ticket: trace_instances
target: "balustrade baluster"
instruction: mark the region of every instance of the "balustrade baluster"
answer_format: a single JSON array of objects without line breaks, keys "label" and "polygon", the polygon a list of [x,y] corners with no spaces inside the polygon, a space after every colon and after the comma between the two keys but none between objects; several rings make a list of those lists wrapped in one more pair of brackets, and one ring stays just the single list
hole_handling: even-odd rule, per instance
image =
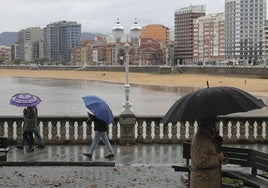
[{"label": "balustrade baluster", "polygon": [[74,133],[75,135],[75,130],[74,121],[69,120],[69,142],[73,143],[75,140]]},{"label": "balustrade baluster", "polygon": [[118,121],[115,121],[112,126],[112,139],[113,143],[118,143],[119,142],[118,137],[118,135],[117,135],[119,131],[118,130],[118,126],[117,125]]},{"label": "balustrade baluster", "polygon": [[155,130],[154,143],[158,143],[156,144],[160,143],[160,121],[155,121]]},{"label": "balustrade baluster", "polygon": [[164,144],[168,144],[170,141],[168,134],[168,130],[169,130],[168,124],[164,124],[163,127],[163,136],[161,140],[161,143]]},{"label": "balustrade baluster", "polygon": [[58,139],[57,134],[57,121],[51,121],[51,126],[52,124],[51,129],[51,142],[53,143],[57,143],[58,141],[57,137]]},{"label": "balustrade baluster", "polygon": [[267,143],[268,139],[268,120],[266,120],[265,123],[265,129],[264,133],[265,131],[264,142]]},{"label": "balustrade baluster", "polygon": [[43,121],[43,138],[46,144],[52,143],[51,142],[49,139],[49,122],[50,121],[47,120]]},{"label": "balustrade baluster", "polygon": [[77,120],[77,126],[78,124],[77,129],[77,138],[76,143],[78,144],[82,144],[86,143],[84,139],[83,138],[83,121],[79,120],[78,122]]},{"label": "balustrade baluster", "polygon": [[62,143],[63,143],[67,140],[66,135],[66,121],[65,120],[61,120],[60,122],[59,120],[59,132],[60,130],[59,135],[60,135],[59,142]]},{"label": "balustrade baluster", "polygon": [[254,121],[250,120],[246,121],[248,122],[248,135],[249,133],[247,140],[249,141],[247,142],[253,143],[255,141],[254,130]]},{"label": "balustrade baluster", "polygon": [[256,137],[256,141],[259,142],[263,142],[264,140],[263,141],[262,130],[262,122],[264,121],[259,120],[261,121],[256,121],[257,130],[256,133],[257,134]]},{"label": "balustrade baluster", "polygon": [[3,137],[4,137],[5,132],[5,128],[4,127],[5,121],[1,121],[0,124],[0,136]]},{"label": "balustrade baluster", "polygon": [[87,124],[86,127],[86,142],[88,143],[92,143],[92,129],[93,123],[89,124]]},{"label": "balustrade baluster", "polygon": [[136,139],[137,143],[142,143],[143,141],[143,119],[137,119],[138,126],[137,129],[137,141]]},{"label": "balustrade baluster", "polygon": [[24,121],[20,120],[17,120],[16,123],[17,127],[16,125],[16,137],[17,143],[21,143],[21,142],[23,138],[23,125]]},{"label": "balustrade baluster", "polygon": [[172,129],[171,136],[171,142],[174,143],[178,143],[179,139],[178,141],[177,132],[178,134],[177,130],[178,128],[177,123],[172,123],[171,131]]},{"label": "balustrade baluster", "polygon": [[144,143],[148,144],[152,143],[153,139],[152,141],[152,121],[150,118],[147,122],[146,120],[146,127],[145,128],[146,132],[145,130],[146,136],[144,142]]},{"label": "balustrade baluster", "polygon": [[7,137],[10,139],[8,140],[14,140],[13,136],[14,134],[14,121],[10,120],[11,121],[7,121],[7,125],[9,126],[7,128],[8,130],[7,129],[8,133],[7,131],[8,135]]},{"label": "balustrade baluster", "polygon": [[238,141],[244,143],[246,140],[246,124],[245,126],[246,121],[242,120],[239,121],[240,129],[240,135]]},{"label": "balustrade baluster", "polygon": [[190,142],[193,138],[194,134],[194,122],[190,121],[192,122],[189,122],[189,134],[188,139]]},{"label": "balustrade baluster", "polygon": [[229,141],[228,130],[228,125],[229,121],[223,120],[222,123],[223,124],[222,128],[223,142],[225,143],[229,143],[230,139]]},{"label": "balustrade baluster", "polygon": [[231,131],[230,142],[232,143],[236,143],[238,139],[237,138],[237,131],[238,133],[237,129],[238,131],[237,125],[237,121],[236,120],[232,120],[231,122],[230,120],[231,127]]},{"label": "balustrade baluster", "polygon": [[185,122],[180,122],[180,141],[182,142],[186,142],[187,141],[186,134],[186,127]]}]

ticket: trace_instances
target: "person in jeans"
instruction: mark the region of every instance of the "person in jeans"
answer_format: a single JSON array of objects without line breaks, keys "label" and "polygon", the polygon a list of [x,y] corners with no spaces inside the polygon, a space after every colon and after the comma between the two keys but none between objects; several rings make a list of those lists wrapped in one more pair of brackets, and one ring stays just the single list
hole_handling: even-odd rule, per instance
[{"label": "person in jeans", "polygon": [[107,135],[108,125],[107,123],[97,118],[93,115],[89,113],[88,112],[89,119],[87,120],[87,124],[90,125],[93,120],[94,124],[94,127],[95,135],[92,143],[89,149],[89,152],[87,153],[83,153],[83,155],[84,155],[91,158],[94,152],[97,147],[100,140],[101,138],[107,147],[108,151],[108,155],[105,156],[105,158],[113,158],[114,156],[114,152],[112,147],[110,143]]},{"label": "person in jeans", "polygon": [[[39,145],[38,144],[37,148],[43,149],[45,146],[43,138],[42,138],[37,126],[36,127],[33,131],[33,134],[37,137]],[[15,146],[16,148],[20,149],[24,149],[25,141],[27,141],[23,138],[21,143]],[[33,108],[35,110],[36,116],[37,117],[38,117],[38,113],[37,108],[35,105]]]}]

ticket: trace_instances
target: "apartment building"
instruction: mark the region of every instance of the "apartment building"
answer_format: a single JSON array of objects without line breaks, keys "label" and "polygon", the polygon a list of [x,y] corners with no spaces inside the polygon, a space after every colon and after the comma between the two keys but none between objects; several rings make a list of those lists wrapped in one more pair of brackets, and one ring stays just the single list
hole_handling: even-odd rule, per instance
[{"label": "apartment building", "polygon": [[180,64],[191,64],[193,61],[193,25],[194,19],[205,15],[205,6],[203,5],[194,5],[196,6],[191,6],[179,9],[180,10],[175,11],[174,22],[175,23],[174,28],[174,37],[175,35],[174,44],[174,53],[175,63]]},{"label": "apartment building", "polygon": [[50,62],[55,63],[63,64],[67,63],[71,61],[71,49],[76,46],[80,44],[81,32],[81,24],[71,21],[59,21],[61,22],[57,22],[49,24],[44,28],[44,51],[45,57],[47,57],[48,58]]},{"label": "apartment building", "polygon": [[170,62],[170,51],[169,53],[170,45],[170,29],[167,27],[163,25],[159,24],[151,24],[144,26],[142,29],[141,38],[151,38],[159,41],[162,43],[162,47],[163,61],[166,62]]},{"label": "apartment building", "polygon": [[23,61],[24,62],[29,62],[34,61],[33,54],[33,43],[40,40],[43,40],[43,30],[39,27],[31,27],[29,28],[23,29],[19,31],[18,36],[18,43],[17,41],[18,47],[18,51],[17,57]]},{"label": "apartment building", "polygon": [[223,13],[220,13],[216,14],[212,14],[205,16],[200,17],[194,20],[193,23],[193,53],[194,63],[197,64],[201,65],[210,64],[215,64],[222,60],[224,60],[225,56],[225,34],[224,15]]},{"label": "apartment building", "polygon": [[226,48],[226,59],[234,59],[242,64],[257,64],[263,61],[264,55],[263,39],[264,27],[266,16],[266,0],[225,0],[225,26]]}]

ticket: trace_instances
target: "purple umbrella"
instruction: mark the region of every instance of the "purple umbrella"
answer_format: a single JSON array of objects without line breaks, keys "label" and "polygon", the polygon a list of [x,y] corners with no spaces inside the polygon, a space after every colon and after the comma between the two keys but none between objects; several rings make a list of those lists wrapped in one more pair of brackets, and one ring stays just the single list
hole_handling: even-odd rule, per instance
[{"label": "purple umbrella", "polygon": [[12,98],[10,100],[10,104],[15,106],[22,107],[32,107],[38,105],[41,101],[41,99],[37,96],[33,95],[29,93],[19,93],[12,96]]}]

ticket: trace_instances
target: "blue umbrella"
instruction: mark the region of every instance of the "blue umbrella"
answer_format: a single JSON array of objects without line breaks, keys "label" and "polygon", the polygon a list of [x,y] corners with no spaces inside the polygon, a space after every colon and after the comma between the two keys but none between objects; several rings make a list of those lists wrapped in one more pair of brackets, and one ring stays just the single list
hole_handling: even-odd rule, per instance
[{"label": "blue umbrella", "polygon": [[105,101],[98,97],[96,96],[90,95],[88,96],[82,97],[83,101],[84,101],[85,105],[96,117],[97,118],[109,124],[114,122],[114,117],[112,112],[109,106]]},{"label": "blue umbrella", "polygon": [[14,105],[20,107],[32,107],[38,105],[41,101],[41,99],[39,97],[29,93],[18,93],[11,97],[10,102],[11,105]]}]

